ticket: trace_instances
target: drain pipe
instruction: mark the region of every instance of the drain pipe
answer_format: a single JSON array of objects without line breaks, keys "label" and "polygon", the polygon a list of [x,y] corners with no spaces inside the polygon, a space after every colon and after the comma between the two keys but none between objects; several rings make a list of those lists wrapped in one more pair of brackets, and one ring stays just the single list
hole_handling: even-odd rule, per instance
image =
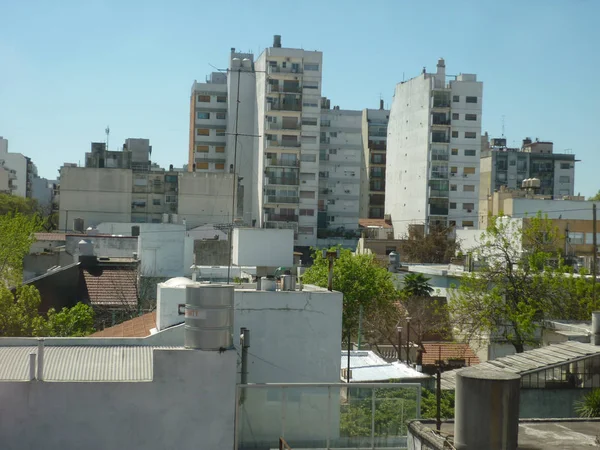
[{"label": "drain pipe", "polygon": [[29,355],[29,381],[34,381],[36,378],[36,353],[32,352]]},{"label": "drain pipe", "polygon": [[43,381],[44,356],[44,338],[39,338],[38,340],[37,363],[37,380],[39,381]]}]

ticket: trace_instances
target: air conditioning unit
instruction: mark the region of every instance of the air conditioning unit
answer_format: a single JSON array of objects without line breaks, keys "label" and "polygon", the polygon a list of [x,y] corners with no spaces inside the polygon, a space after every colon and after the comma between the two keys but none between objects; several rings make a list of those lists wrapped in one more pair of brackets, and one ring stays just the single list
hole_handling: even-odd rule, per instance
[{"label": "air conditioning unit", "polygon": [[453,176],[457,175],[454,173],[449,174],[452,176]]},{"label": "air conditioning unit", "polygon": [[347,189],[346,188],[345,193],[350,194],[351,192],[351,190]]},{"label": "air conditioning unit", "polygon": [[471,213],[472,211],[473,210],[469,209],[468,208],[467,213]]}]

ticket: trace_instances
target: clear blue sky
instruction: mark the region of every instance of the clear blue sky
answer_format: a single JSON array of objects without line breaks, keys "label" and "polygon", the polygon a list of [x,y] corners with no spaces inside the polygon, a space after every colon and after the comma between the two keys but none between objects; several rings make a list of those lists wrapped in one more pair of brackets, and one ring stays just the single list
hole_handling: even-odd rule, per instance
[{"label": "clear blue sky", "polygon": [[190,84],[212,71],[211,66],[226,67],[231,46],[257,53],[272,43],[272,34],[281,34],[283,46],[324,51],[323,93],[344,109],[377,108],[380,94],[389,105],[396,82],[417,75],[424,65],[432,72],[439,57],[446,58],[447,74],[474,73],[484,82],[483,129],[500,136],[503,115],[508,143],[517,145],[525,135],[555,142],[555,152],[571,148],[580,160],[576,167],[576,190],[588,196],[600,189],[600,140],[596,131],[600,117],[600,34],[597,22],[600,12],[600,1],[590,0],[353,1],[324,0],[299,2],[251,0],[223,1],[45,0],[16,1],[0,0],[0,134],[9,140],[9,149],[32,157],[42,176],[55,179],[62,162],[82,162],[91,141],[103,141],[106,124],[111,126],[111,149],[121,145],[126,137],[147,137],[153,146],[153,159],[160,164],[181,166],[187,159]]}]

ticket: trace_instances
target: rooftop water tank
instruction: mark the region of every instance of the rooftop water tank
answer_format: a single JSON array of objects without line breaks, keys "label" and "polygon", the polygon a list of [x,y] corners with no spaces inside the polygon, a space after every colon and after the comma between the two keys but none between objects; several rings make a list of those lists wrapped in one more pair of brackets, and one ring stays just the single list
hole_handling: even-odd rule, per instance
[{"label": "rooftop water tank", "polygon": [[184,339],[186,348],[210,351],[216,351],[229,348],[233,345],[233,319],[234,287],[229,285],[204,285],[195,284],[186,286],[186,294]]}]

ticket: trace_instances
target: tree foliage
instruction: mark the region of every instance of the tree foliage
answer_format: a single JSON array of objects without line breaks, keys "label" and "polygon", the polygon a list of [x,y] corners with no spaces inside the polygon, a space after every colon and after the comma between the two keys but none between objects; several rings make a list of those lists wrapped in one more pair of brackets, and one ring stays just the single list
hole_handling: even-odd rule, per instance
[{"label": "tree foliage", "polygon": [[449,263],[452,257],[454,257],[459,248],[458,244],[454,238],[450,237],[452,229],[445,227],[432,225],[426,234],[423,227],[412,227],[405,238],[402,247],[403,257],[410,262],[419,263]]},{"label": "tree foliage", "polygon": [[461,278],[460,286],[453,294],[450,306],[453,322],[464,337],[489,336],[512,344],[517,352],[523,352],[525,345],[536,343],[535,332],[541,320],[554,318],[580,320],[586,320],[599,305],[592,300],[591,283],[588,279],[573,274],[570,268],[565,267],[557,250],[558,233],[551,220],[539,214],[522,222],[495,217],[491,218],[489,227],[481,236],[479,246],[472,255],[481,264],[477,271],[466,274]]},{"label": "tree foliage", "polygon": [[430,278],[425,277],[425,275],[421,273],[410,273],[405,276],[403,280],[404,284],[402,292],[408,296],[413,297],[429,297],[433,291],[433,289],[429,284]]},{"label": "tree foliage", "polygon": [[[394,301],[397,297],[397,291],[391,278],[391,274],[376,261],[373,255],[355,255],[349,250],[341,249],[339,259],[335,260],[333,271],[333,289],[344,293],[343,306],[343,328],[345,337],[348,333],[358,333],[360,310],[362,306],[364,320],[394,308]],[[303,282],[327,288],[329,265],[328,259],[323,258],[321,251],[315,251],[313,265],[307,269],[303,277]]]},{"label": "tree foliage", "polygon": [[598,190],[598,192],[593,196],[588,198],[588,201],[600,201],[600,190]]},{"label": "tree foliage", "polygon": [[36,200],[8,194],[0,193],[0,215],[4,215],[10,213],[18,213],[30,216],[36,214],[38,211],[38,204]]},{"label": "tree foliage", "polygon": [[14,286],[19,285],[22,279],[23,259],[28,253],[32,244],[35,240],[34,233],[40,230],[42,222],[37,215],[28,215],[18,212],[11,212],[0,216],[0,283],[9,286]]},{"label": "tree foliage", "polygon": [[600,387],[591,391],[585,395],[583,400],[577,403],[575,408],[580,417],[587,418],[595,418],[600,417]]}]

